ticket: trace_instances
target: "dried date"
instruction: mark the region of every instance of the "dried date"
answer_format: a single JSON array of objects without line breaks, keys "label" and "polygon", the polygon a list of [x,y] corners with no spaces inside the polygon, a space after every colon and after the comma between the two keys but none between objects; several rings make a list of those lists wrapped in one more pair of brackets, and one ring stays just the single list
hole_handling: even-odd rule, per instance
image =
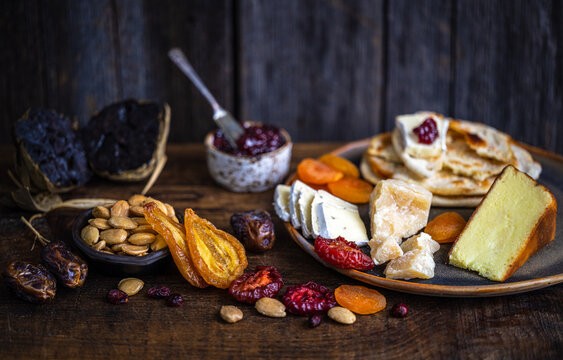
[{"label": "dried date", "polygon": [[253,210],[234,214],[231,218],[231,222],[235,235],[244,245],[246,249],[250,251],[261,252],[267,251],[273,247],[275,240],[274,226],[269,213],[263,210]]},{"label": "dried date", "polygon": [[55,275],[56,278],[65,286],[71,288],[79,287],[83,285],[88,273],[88,266],[82,258],[75,254],[62,242],[51,242],[42,249],[41,254],[42,261],[46,268]]},{"label": "dried date", "polygon": [[8,265],[3,274],[4,280],[7,286],[20,298],[29,302],[40,304],[53,299],[56,292],[56,281],[53,275],[42,265],[36,265],[21,261],[13,261]]}]

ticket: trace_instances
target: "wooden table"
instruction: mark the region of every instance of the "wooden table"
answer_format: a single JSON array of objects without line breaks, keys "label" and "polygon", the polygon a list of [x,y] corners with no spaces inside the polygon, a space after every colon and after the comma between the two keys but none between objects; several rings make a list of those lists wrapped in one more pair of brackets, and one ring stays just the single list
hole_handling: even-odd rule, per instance
[{"label": "wooden table", "polygon": [[[222,305],[235,303],[223,289],[194,289],[180,276],[172,261],[162,273],[142,277],[146,287],[125,305],[110,305],[104,300],[108,290],[115,288],[120,277],[104,276],[92,269],[84,286],[74,290],[60,287],[53,302],[39,306],[20,301],[2,284],[0,294],[0,359],[61,358],[97,359],[102,358],[167,358],[176,359],[231,358],[235,359],[258,358],[461,358],[492,359],[523,358],[532,359],[561,358],[563,351],[563,286],[559,285],[524,294],[487,298],[445,298],[411,295],[378,288],[387,298],[388,308],[374,315],[358,316],[357,322],[350,326],[340,325],[326,318],[318,328],[310,329],[305,318],[296,316],[274,319],[259,315],[252,306],[236,304],[244,311],[244,320],[236,324],[226,324],[217,314]],[[168,149],[169,161],[150,195],[171,203],[178,209],[190,207],[222,229],[231,231],[229,220],[234,212],[262,208],[272,212],[272,191],[255,194],[233,194],[215,185],[207,171],[203,146],[198,144],[170,145]],[[360,284],[324,267],[306,254],[294,243],[280,221],[274,215],[277,239],[273,249],[263,254],[249,254],[249,270],[260,264],[274,265],[280,270],[287,286],[311,280],[333,289],[342,284]],[[33,236],[19,220],[19,216],[32,214],[3,209],[0,218],[0,266],[5,267],[11,260],[20,259],[39,262],[39,245],[32,251]],[[143,184],[119,184],[94,178],[88,185],[64,196],[68,198],[87,197],[125,198],[141,190]],[[147,288],[162,283],[186,298],[182,308],[168,308],[164,303],[145,296]],[[324,143],[320,144],[297,144],[294,149],[293,168],[302,157],[316,156],[336,148],[339,144]],[[410,313],[405,319],[390,317],[390,307],[397,302],[407,303]],[[3,154],[10,154],[0,160],[2,174],[11,166],[11,147],[2,147]],[[0,180],[3,196],[14,188],[6,176]],[[50,219],[69,220],[68,213],[58,213]],[[40,224],[39,229],[47,234],[47,224]]]}]

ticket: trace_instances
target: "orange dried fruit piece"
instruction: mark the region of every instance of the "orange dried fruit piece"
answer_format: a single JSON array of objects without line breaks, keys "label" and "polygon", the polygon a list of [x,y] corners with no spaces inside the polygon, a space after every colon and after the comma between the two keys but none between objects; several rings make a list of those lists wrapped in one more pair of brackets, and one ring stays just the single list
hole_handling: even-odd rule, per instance
[{"label": "orange dried fruit piece", "polygon": [[185,219],[186,237],[190,254],[195,266],[199,273],[207,283],[218,288],[224,289],[228,288],[231,282],[243,274],[244,270],[248,265],[244,247],[235,237],[223,231],[218,229],[210,222],[197,216],[193,210],[189,208],[185,210]]},{"label": "orange dried fruit piece", "polygon": [[465,226],[466,222],[457,212],[447,212],[437,216],[430,222],[427,225],[424,232],[428,234],[438,243],[449,243],[454,242]]},{"label": "orange dried fruit piece", "polygon": [[203,288],[209,285],[198,272],[190,256],[189,250],[187,245],[185,229],[183,225],[169,217],[158,207],[156,203],[151,202],[143,205],[143,210],[145,218],[155,231],[162,236],[167,244],[177,268],[185,279],[192,285],[199,288]]},{"label": "orange dried fruit piece", "polygon": [[318,160],[328,166],[343,173],[345,177],[346,176],[355,178],[359,178],[359,170],[355,164],[348,160],[344,158],[331,154],[326,154],[321,156]]},{"label": "orange dried fruit piece", "polygon": [[375,290],[362,286],[346,285],[342,285],[335,290],[335,296],[337,303],[355,313],[363,315],[376,313],[386,307],[386,299],[382,294]]},{"label": "orange dried fruit piece", "polygon": [[330,193],[346,201],[357,204],[365,203],[369,202],[370,195],[373,190],[373,185],[363,180],[355,178],[349,177],[345,177],[337,181],[326,184]]},{"label": "orange dried fruit piece", "polygon": [[297,168],[297,172],[300,179],[307,183],[321,185],[340,180],[345,175],[340,171],[336,170],[321,162],[317,160],[309,158],[304,158],[300,163]]}]

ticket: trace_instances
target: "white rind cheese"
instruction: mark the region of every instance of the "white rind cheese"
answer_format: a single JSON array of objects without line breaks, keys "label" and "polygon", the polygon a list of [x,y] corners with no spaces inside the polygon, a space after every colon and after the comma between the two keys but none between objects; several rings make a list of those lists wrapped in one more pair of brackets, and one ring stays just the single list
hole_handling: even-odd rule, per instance
[{"label": "white rind cheese", "polygon": [[[430,158],[438,156],[446,151],[446,138],[449,122],[446,118],[445,120],[442,115],[430,112],[418,112],[414,114],[402,115],[396,117],[396,127],[399,131],[401,142],[404,146],[404,152],[416,158]],[[432,119],[436,122],[437,128],[439,134],[437,139],[431,144],[424,144],[419,142],[418,137],[414,132],[414,129],[420,126],[428,118]]]},{"label": "white rind cheese", "polygon": [[339,207],[346,208],[357,211],[358,209],[356,205],[352,204],[341,199],[323,190],[318,190],[316,193],[311,205],[311,216],[312,234],[315,238],[320,235],[320,228],[318,216],[319,212],[318,205],[325,202]]},{"label": "white rind cheese", "polygon": [[359,246],[367,244],[368,240],[366,229],[357,209],[353,210],[349,208],[345,208],[331,204],[331,203],[324,202],[317,205],[316,209],[319,224],[320,236],[324,238],[333,239],[340,236],[347,240],[355,243]]},{"label": "white rind cheese", "polygon": [[286,222],[290,221],[289,203],[290,191],[291,187],[286,185],[281,184],[276,187],[274,195],[274,203],[273,203],[275,211],[279,218]]},{"label": "white rind cheese", "polygon": [[298,202],[299,216],[301,225],[302,233],[305,238],[311,238],[313,234],[312,229],[312,222],[311,218],[312,208],[312,203],[317,191],[309,187],[302,187],[299,195]]},{"label": "white rind cheese", "polygon": [[290,219],[292,224],[295,229],[301,229],[301,222],[300,213],[299,202],[298,202],[300,194],[304,189],[309,189],[307,190],[316,191],[310,187],[299,180],[296,180],[292,185],[290,190],[289,205]]}]

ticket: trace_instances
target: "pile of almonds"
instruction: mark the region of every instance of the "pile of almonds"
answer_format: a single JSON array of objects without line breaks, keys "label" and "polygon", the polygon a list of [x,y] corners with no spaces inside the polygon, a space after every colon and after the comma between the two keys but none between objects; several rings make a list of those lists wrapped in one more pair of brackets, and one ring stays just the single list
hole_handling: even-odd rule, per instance
[{"label": "pile of almonds", "polygon": [[127,200],[120,200],[109,206],[98,206],[92,209],[92,218],[88,220],[89,225],[85,226],[81,231],[81,237],[84,242],[94,249],[101,252],[118,255],[143,256],[167,247],[165,240],[153,230],[146,220],[143,213],[143,206],[148,203],[153,202],[157,204],[158,208],[174,220],[178,222],[174,209],[171,205],[152,198],[137,194],[132,196]]}]

